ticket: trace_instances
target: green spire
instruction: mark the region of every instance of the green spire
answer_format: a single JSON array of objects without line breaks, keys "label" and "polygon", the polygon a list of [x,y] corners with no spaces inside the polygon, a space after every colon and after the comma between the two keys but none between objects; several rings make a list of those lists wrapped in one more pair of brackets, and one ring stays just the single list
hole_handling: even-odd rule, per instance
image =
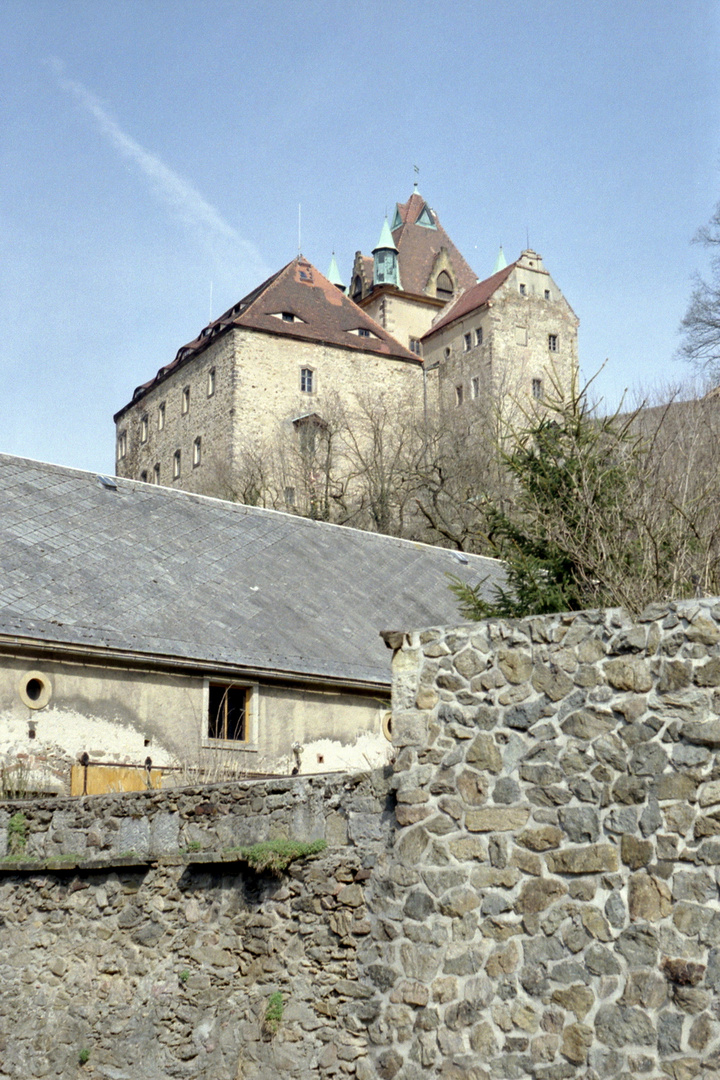
[{"label": "green spire", "polygon": [[387,218],[386,217],[377,246],[373,249],[373,254],[380,249],[389,250],[397,252],[397,248],[394,242]]},{"label": "green spire", "polygon": [[333,252],[329,269],[327,275],[326,275],[329,281],[344,293],[346,291],[346,287],[342,280],[339,270],[334,252]]},{"label": "green spire", "polygon": [[502,244],[499,249],[498,255],[493,270],[493,274],[497,273],[508,266],[507,261],[505,257]]}]

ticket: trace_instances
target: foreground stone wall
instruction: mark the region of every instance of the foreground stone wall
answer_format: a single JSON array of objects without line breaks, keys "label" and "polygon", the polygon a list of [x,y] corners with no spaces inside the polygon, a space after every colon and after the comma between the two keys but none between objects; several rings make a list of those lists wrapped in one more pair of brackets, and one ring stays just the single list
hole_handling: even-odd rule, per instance
[{"label": "foreground stone wall", "polygon": [[370,1030],[378,1076],[403,1080],[430,1075],[456,1080],[497,1078],[668,1077],[720,1077],[720,906],[718,892],[720,857],[720,719],[720,604],[706,601],[651,608],[636,622],[616,612],[547,617],[387,636],[394,647],[394,732],[398,830],[384,882],[375,881],[373,959],[364,970],[384,1002]]},{"label": "foreground stone wall", "polygon": [[[28,1080],[45,1077],[144,1080],[172,1077],[223,1080],[269,1080],[342,1074],[368,1078],[366,1055],[369,990],[358,981],[357,952],[370,930],[365,903],[365,887],[380,853],[387,845],[387,777],[377,775],[260,782],[179,791],[17,804],[1,807],[4,838],[15,833],[10,819],[21,812],[26,824],[26,849],[14,864],[5,862],[0,875],[0,1076]],[[327,852],[293,865],[281,877],[255,873],[232,853],[232,847],[278,836],[328,840]],[[272,994],[282,994],[282,1015],[274,1031],[265,1020]]]}]

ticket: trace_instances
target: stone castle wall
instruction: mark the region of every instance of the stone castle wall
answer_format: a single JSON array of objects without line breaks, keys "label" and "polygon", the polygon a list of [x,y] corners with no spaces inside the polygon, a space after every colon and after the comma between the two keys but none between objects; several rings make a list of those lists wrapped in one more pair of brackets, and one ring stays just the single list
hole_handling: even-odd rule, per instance
[{"label": "stone castle wall", "polygon": [[[720,602],[706,600],[651,607],[636,621],[616,611],[499,621],[386,636],[393,648],[395,761],[386,774],[289,778],[221,787],[0,805],[0,837],[17,836],[17,811],[25,816],[26,850],[0,868],[0,1077],[76,1077],[80,1049],[90,1050],[85,1077],[158,1077],[269,1080],[278,1076],[396,1080],[602,1080],[607,1077],[716,1080],[720,1073],[720,764]],[[233,848],[277,835],[328,840],[328,849],[276,878],[251,871]],[[265,1022],[270,995],[280,991],[285,1007],[276,1033]]]},{"label": "stone castle wall", "polygon": [[395,770],[398,826],[384,888],[373,904],[375,960],[366,970],[383,997],[383,1008],[371,1028],[380,1075],[403,1080],[429,1074],[461,1080],[494,1078],[705,1077],[720,1076],[720,900],[720,764],[720,605],[715,600],[653,607],[635,622],[618,612],[554,616],[395,635],[393,736],[398,749]]}]

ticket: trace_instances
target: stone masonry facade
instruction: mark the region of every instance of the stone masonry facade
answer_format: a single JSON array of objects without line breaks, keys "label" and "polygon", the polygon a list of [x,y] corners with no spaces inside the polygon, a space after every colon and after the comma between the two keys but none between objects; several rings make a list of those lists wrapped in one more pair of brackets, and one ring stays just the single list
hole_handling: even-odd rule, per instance
[{"label": "stone masonry facade", "polygon": [[675,1080],[720,1077],[720,901],[720,765],[720,603],[706,600],[651,607],[635,621],[617,611],[550,616],[390,636],[395,647],[393,725],[398,828],[388,875],[373,904],[375,961],[367,969],[385,1002],[370,1032],[378,1044],[378,1075],[399,1080],[433,1075],[454,1080],[671,1077]]},{"label": "stone masonry facade", "polygon": [[[205,788],[0,805],[0,841],[16,853],[0,862],[0,1077],[76,1077],[83,1048],[90,1053],[81,1075],[108,1079],[172,1077],[257,1080],[314,1076],[363,1080],[605,1080],[717,1080],[720,1075],[720,764],[720,601],[700,600],[654,606],[635,619],[617,611],[557,615],[387,634],[393,650],[393,766],[381,773],[290,778]],[[327,849],[276,877],[251,871],[236,847],[275,836],[327,840]],[[270,997],[280,993],[284,1008],[276,1028],[267,1026]]]}]

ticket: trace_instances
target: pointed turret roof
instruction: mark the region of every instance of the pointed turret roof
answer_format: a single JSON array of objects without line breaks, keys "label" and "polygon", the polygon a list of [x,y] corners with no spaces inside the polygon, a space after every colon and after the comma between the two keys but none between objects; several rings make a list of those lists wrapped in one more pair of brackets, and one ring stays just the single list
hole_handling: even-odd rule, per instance
[{"label": "pointed turret roof", "polygon": [[338,288],[344,291],[346,287],[342,280],[334,252],[333,252],[330,265],[327,276],[329,281]]},{"label": "pointed turret roof", "polygon": [[397,252],[398,250],[392,235],[387,218],[386,218],[384,222],[379,241],[373,250],[373,254],[379,250],[392,250]]},{"label": "pointed turret roof", "polygon": [[503,251],[503,247],[501,244],[499,250],[493,270],[493,274],[497,273],[503,269],[507,266],[507,261]]},{"label": "pointed turret roof", "polygon": [[[403,346],[303,257],[299,255],[217,319],[204,328],[196,339],[181,348],[172,362],[159,370],[155,377],[135,390],[130,405],[183,364],[202,352],[218,337],[235,328],[247,328],[279,336],[319,342],[417,364],[421,363],[417,356]],[[116,420],[127,409],[128,404],[116,414]]]}]

